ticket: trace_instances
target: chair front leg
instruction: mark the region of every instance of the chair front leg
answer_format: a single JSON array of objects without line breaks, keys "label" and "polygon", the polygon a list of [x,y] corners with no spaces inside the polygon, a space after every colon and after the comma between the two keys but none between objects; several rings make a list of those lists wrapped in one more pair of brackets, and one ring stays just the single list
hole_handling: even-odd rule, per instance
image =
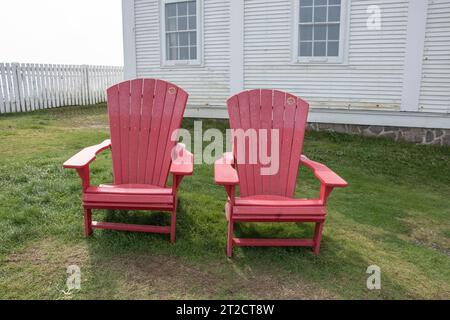
[{"label": "chair front leg", "polygon": [[321,184],[320,193],[320,200],[322,201],[324,205],[326,205],[328,198],[333,190],[334,190],[334,187],[327,186],[326,184]]},{"label": "chair front leg", "polygon": [[226,186],[226,189],[228,197],[229,204],[228,209],[229,210],[228,215],[228,223],[227,244],[227,257],[230,258],[233,256],[233,234],[234,228],[233,213],[233,209],[235,198],[235,186]]}]

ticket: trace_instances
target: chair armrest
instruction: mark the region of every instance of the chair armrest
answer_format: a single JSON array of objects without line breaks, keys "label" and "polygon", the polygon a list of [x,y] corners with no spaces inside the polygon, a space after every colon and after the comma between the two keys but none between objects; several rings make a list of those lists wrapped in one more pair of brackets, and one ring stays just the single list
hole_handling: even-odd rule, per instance
[{"label": "chair armrest", "polygon": [[108,139],[97,145],[91,146],[84,149],[72,157],[63,164],[64,168],[79,169],[85,167],[89,164],[96,159],[96,155],[102,151],[111,147],[111,141]]},{"label": "chair armrest", "polygon": [[234,157],[232,153],[228,152],[229,153],[224,153],[223,157],[215,161],[214,167],[215,183],[219,185],[228,186],[233,186],[238,184],[239,180],[237,172],[235,168],[233,167],[234,163]]},{"label": "chair armrest", "polygon": [[347,187],[348,183],[330,169],[324,165],[320,163],[311,160],[302,154],[301,159],[301,163],[305,166],[310,168],[313,172],[316,177],[320,182],[328,187]]},{"label": "chair armrest", "polygon": [[175,175],[182,176],[188,176],[193,174],[193,154],[186,150],[185,144],[178,143],[175,149],[175,158],[172,162],[170,172]]}]

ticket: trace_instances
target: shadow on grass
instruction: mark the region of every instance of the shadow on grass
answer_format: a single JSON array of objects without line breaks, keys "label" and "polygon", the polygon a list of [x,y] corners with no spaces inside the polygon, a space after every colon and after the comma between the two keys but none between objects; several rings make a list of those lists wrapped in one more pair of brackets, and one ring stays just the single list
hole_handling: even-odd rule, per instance
[{"label": "shadow on grass", "polygon": [[[210,290],[202,293],[204,298],[221,298],[221,288],[235,297],[261,297],[262,293],[257,293],[255,289],[256,284],[270,293],[270,286],[276,285],[273,295],[264,295],[265,298],[308,298],[308,294],[313,298],[363,298],[374,299],[408,297],[408,288],[402,286],[387,274],[383,274],[383,286],[388,289],[371,293],[366,287],[367,274],[366,269],[371,264],[370,257],[362,255],[346,243],[325,234],[322,241],[322,253],[316,257],[309,248],[268,248],[256,247],[234,248],[235,255],[233,259],[227,259],[225,255],[226,235],[226,221],[222,211],[220,218],[212,216],[213,220],[207,223],[215,223],[208,233],[202,220],[190,210],[189,204],[179,201],[177,213],[177,244],[171,244],[168,235],[135,233],[111,231],[95,231],[94,236],[88,239],[89,253],[94,264],[102,267],[93,269],[92,273],[93,283],[104,286],[107,277],[111,292],[121,292],[124,280],[133,277],[132,273],[139,269],[143,281],[154,290],[167,290],[167,288],[159,288],[151,269],[155,267],[165,269],[175,277],[182,289],[193,285],[189,275],[178,276],[187,268],[203,277],[208,277]],[[292,223],[290,224],[236,224],[236,235],[244,237],[310,237],[313,233],[313,225]],[[104,221],[154,225],[170,225],[170,213],[156,212],[116,211],[106,211]],[[284,295],[281,290],[293,285],[290,295]],[[113,265],[118,263],[127,265],[122,269]],[[175,288],[173,293],[186,297]],[[326,291],[323,296],[316,293]],[[232,289],[233,284],[240,290]],[[158,270],[155,274],[161,276]],[[143,261],[147,261],[147,267]]]}]

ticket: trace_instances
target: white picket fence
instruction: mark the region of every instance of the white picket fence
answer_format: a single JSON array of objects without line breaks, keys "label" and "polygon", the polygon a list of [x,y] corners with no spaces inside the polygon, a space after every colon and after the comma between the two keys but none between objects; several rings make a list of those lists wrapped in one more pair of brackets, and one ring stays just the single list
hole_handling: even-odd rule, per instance
[{"label": "white picket fence", "polygon": [[0,63],[0,113],[21,112],[26,112],[41,109],[75,105],[87,105],[94,104],[106,101],[106,89],[110,86],[123,80],[123,67],[75,65],[33,64],[5,63]]}]

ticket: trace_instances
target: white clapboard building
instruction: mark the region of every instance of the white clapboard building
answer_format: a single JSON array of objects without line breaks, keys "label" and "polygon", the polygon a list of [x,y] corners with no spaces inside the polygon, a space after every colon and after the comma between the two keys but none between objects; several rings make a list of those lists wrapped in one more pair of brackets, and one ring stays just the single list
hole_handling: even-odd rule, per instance
[{"label": "white clapboard building", "polygon": [[311,128],[353,132],[433,144],[450,144],[450,0],[189,0],[123,0],[125,67],[126,78],[148,77],[165,79],[180,85],[190,93],[187,116],[227,118],[226,101],[229,96],[243,90],[259,88],[272,88],[284,90],[302,97],[312,105],[309,120]]}]

